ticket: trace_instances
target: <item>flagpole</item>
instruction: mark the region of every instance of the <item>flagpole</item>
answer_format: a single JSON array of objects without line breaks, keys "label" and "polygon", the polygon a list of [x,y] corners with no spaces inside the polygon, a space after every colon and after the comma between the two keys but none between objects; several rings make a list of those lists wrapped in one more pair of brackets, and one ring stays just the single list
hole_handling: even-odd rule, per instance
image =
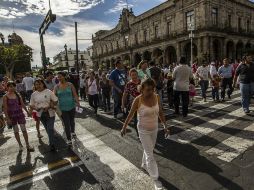
[{"label": "flagpole", "polygon": [[129,0],[126,0],[127,9],[129,10],[128,1]]}]

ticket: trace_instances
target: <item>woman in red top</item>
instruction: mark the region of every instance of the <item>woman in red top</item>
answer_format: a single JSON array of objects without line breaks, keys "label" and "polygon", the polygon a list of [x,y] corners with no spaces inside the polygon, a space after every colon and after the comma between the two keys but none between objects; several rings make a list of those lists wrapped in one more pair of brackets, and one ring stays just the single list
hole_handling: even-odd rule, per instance
[{"label": "woman in red top", "polygon": [[[121,108],[122,108],[124,114],[128,115],[128,113],[131,107],[133,101],[136,97],[140,95],[138,88],[141,83],[141,82],[138,76],[138,71],[134,68],[129,71],[129,75],[131,79],[126,85],[124,91],[122,99],[122,104]],[[137,118],[135,115],[134,120],[134,126],[138,125],[137,124]],[[136,129],[137,135],[138,133]]]}]

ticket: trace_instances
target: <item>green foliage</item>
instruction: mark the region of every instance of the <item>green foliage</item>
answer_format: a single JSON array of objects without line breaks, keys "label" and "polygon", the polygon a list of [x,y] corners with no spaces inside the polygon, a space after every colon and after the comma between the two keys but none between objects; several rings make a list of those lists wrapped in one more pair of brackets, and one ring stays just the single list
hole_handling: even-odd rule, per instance
[{"label": "green foliage", "polygon": [[4,68],[5,73],[11,77],[12,79],[13,74],[16,73],[31,71],[32,51],[32,50],[29,46],[25,45],[21,44],[23,45],[16,45],[8,46],[0,45],[0,61],[1,65],[0,70],[1,73]]}]

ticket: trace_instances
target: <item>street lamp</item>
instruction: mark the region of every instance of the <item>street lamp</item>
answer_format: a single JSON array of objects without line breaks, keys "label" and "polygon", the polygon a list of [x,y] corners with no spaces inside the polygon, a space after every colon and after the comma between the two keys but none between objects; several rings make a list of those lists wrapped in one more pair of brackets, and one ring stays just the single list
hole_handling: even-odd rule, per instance
[{"label": "street lamp", "polygon": [[194,31],[194,27],[193,23],[190,23],[189,26],[189,30],[190,32],[189,37],[191,40],[191,68],[193,64],[193,40],[194,36],[193,31]]},{"label": "street lamp", "polygon": [[67,45],[66,44],[64,45],[65,51],[65,59],[67,64],[66,65],[68,69],[68,74],[69,72],[69,67],[68,58],[67,49]]},{"label": "street lamp", "polygon": [[5,39],[3,34],[1,32],[0,34],[0,38],[2,42],[3,46],[4,45],[4,41]]}]

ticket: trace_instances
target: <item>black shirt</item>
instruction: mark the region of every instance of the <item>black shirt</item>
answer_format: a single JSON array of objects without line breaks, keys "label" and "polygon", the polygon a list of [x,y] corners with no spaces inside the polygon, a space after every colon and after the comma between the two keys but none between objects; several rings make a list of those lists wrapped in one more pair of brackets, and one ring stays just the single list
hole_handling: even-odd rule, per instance
[{"label": "black shirt", "polygon": [[150,69],[151,77],[156,83],[156,88],[157,90],[161,90],[163,87],[163,81],[161,80],[161,76],[162,70],[160,68],[156,67],[151,67]]},{"label": "black shirt", "polygon": [[152,67],[150,68],[151,78],[155,80],[156,82],[160,80],[161,72],[162,72],[160,68],[156,67]]},{"label": "black shirt", "polygon": [[69,82],[71,82],[74,86],[76,89],[77,91],[79,88],[79,75],[76,73],[70,73],[69,76]]},{"label": "black shirt", "polygon": [[236,76],[239,76],[240,83],[247,84],[252,83],[250,82],[254,82],[254,63],[253,63],[248,66],[247,64],[243,64],[239,65],[236,71]]}]

